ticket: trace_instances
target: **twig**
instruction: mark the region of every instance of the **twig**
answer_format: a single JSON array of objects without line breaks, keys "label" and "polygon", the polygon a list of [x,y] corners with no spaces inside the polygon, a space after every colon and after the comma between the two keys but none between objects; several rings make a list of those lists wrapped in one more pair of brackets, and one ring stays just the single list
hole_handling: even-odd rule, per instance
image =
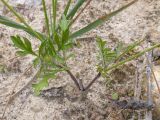
[{"label": "twig", "polygon": [[[160,93],[160,87],[158,83],[158,81],[155,74],[153,70],[153,67],[149,61],[148,56],[147,58],[147,54],[145,54],[145,55],[147,59],[147,64],[150,66],[153,77],[156,83],[156,85],[158,89],[159,95]],[[142,45],[141,47],[144,49],[144,47]]]},{"label": "twig", "polygon": [[[137,59],[136,63],[137,61],[136,66],[136,74],[135,72],[136,76],[135,87],[134,95],[134,99],[137,101],[141,100],[140,99],[141,91],[141,80],[139,74],[140,76],[139,67],[140,69],[138,62],[139,62]],[[138,120],[140,120],[141,116],[140,118],[141,114],[138,110],[137,115],[138,113]],[[135,116],[135,112],[134,111],[133,116]]]},{"label": "twig", "polygon": [[71,25],[77,20],[84,10],[85,10],[92,0],[88,0],[88,1],[84,7],[78,14],[71,22],[70,25]]},{"label": "twig", "polygon": [[30,81],[27,82],[26,85],[24,85],[21,89],[11,96],[11,101],[10,99],[9,103],[19,94],[27,87],[37,78],[40,73],[40,70],[38,70],[33,76]]},{"label": "twig", "polygon": [[138,101],[140,100],[141,90],[141,81],[139,77],[140,77],[139,74],[140,76],[139,70],[139,66],[138,61],[137,59],[136,67],[136,71],[135,76],[136,74],[135,88],[134,95],[134,99]]},{"label": "twig", "polygon": [[100,71],[91,82],[86,86],[84,90],[88,90],[92,85],[101,75]]},{"label": "twig", "polygon": [[[147,78],[147,99],[148,105],[152,104],[152,96],[151,83],[152,85],[151,80],[151,66],[148,64],[146,68],[146,72],[147,76],[146,74]],[[147,110],[146,113],[146,119],[148,120],[152,120],[152,111],[151,110]],[[152,53],[150,52],[148,52],[147,58],[149,61],[150,64],[152,60]]]},{"label": "twig", "polygon": [[151,69],[152,74],[154,79],[156,83],[156,85],[158,89],[159,95],[160,93],[160,88],[158,82],[158,81],[155,74],[153,70],[153,67],[150,63],[147,57],[147,61]]},{"label": "twig", "polygon": [[89,40],[87,41],[94,39],[96,37],[92,36],[88,36],[84,37],[80,37],[75,40],[78,41],[84,41]]},{"label": "twig", "polygon": [[[6,62],[8,62],[15,59],[19,57],[20,56],[16,56],[12,58],[5,61]],[[3,62],[0,63],[1,64],[3,64]]]},{"label": "twig", "polygon": [[[111,115],[110,117],[111,113],[110,113],[107,118],[106,120],[111,120]],[[121,109],[117,114],[118,115],[125,109]]]},{"label": "twig", "polygon": [[29,66],[25,71],[17,80],[16,84],[14,85],[9,97],[8,101],[7,102],[3,113],[1,119],[3,119],[6,111],[12,98],[12,96],[14,93],[15,89],[17,86],[23,75],[24,76],[32,67],[33,66]]}]

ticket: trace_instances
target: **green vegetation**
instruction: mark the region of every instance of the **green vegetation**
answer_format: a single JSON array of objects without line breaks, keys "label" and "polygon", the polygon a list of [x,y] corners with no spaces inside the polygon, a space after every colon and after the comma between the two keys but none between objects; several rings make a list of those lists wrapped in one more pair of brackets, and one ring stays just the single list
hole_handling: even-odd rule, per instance
[{"label": "green vegetation", "polygon": [[[46,5],[45,0],[42,0],[45,21],[46,33],[42,33],[37,31],[28,24],[22,16],[13,9],[13,7],[8,4],[5,0],[0,0],[10,11],[10,12],[14,14],[21,23],[18,23],[9,18],[5,16],[0,16],[0,23],[7,26],[27,32],[30,35],[39,40],[40,40],[40,44],[37,51],[32,49],[32,44],[28,38],[19,35],[11,36],[11,39],[16,47],[20,49],[16,53],[23,56],[30,54],[36,57],[33,62],[34,66],[39,69],[40,73],[37,83],[32,85],[37,96],[43,88],[48,86],[48,80],[56,78],[56,74],[62,71],[66,71],[70,76],[79,90],[84,91],[88,90],[92,85],[101,75],[104,76],[111,70],[112,70],[144,54],[144,53],[153,49],[156,47],[160,46],[160,44],[152,46],[151,48],[148,48],[126,59],[122,59],[124,55],[125,55],[143,42],[144,40],[137,41],[125,48],[120,45],[120,44],[113,50],[107,46],[107,42],[98,37],[97,38],[97,45],[99,48],[99,54],[98,73],[89,84],[85,86],[82,82],[81,82],[71,73],[70,69],[66,64],[72,53],[68,55],[70,48],[74,47],[74,43],[77,37],[79,37],[84,34],[92,30],[101,25],[111,18],[127,8],[136,2],[137,0],[131,2],[119,9],[103,16],[77,31],[71,32],[71,26],[78,18],[82,11],[78,12],[80,8],[84,5],[86,0],[77,0],[77,3],[71,9],[71,0],[69,0],[60,19],[57,22],[56,12],[57,14],[57,0],[52,0],[52,10],[50,14],[48,13]],[[87,0],[86,6],[88,5],[91,0]],[[117,99],[117,95],[113,95],[114,98]],[[77,16],[75,15],[79,12]]]}]

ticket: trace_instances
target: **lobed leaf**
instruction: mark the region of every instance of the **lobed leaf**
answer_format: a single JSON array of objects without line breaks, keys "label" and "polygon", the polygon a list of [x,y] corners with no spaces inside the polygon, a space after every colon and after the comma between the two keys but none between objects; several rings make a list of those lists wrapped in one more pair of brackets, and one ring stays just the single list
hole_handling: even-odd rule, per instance
[{"label": "lobed leaf", "polygon": [[32,84],[32,86],[34,89],[34,93],[37,95],[39,95],[41,90],[48,86],[48,79],[44,78],[40,81],[40,82],[36,84]]},{"label": "lobed leaf", "polygon": [[17,52],[18,54],[23,56],[29,54],[35,55],[36,57],[36,53],[33,52],[32,47],[30,41],[26,38],[24,36],[22,40],[21,37],[17,35],[18,36],[11,36],[11,40],[13,41],[14,45],[24,51],[19,51]]}]

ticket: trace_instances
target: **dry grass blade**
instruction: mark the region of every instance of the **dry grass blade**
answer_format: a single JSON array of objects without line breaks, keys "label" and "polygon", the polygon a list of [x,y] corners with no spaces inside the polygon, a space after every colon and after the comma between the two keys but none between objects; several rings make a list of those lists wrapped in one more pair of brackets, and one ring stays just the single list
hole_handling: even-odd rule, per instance
[{"label": "dry grass blade", "polygon": [[[11,100],[12,100],[19,94],[27,87],[37,78],[40,73],[40,70],[39,70],[36,72],[35,73],[31,79],[31,80],[26,83],[21,89],[11,96]],[[11,102],[11,101],[10,100],[10,102]]]},{"label": "dry grass blade", "polygon": [[32,68],[31,64],[25,71],[17,80],[15,84],[12,89],[11,94],[10,92],[9,98],[7,102],[3,113],[1,119],[3,119],[6,111],[9,105],[12,98],[12,94],[13,95],[16,88],[22,77],[23,76]]},{"label": "dry grass blade", "polygon": [[[152,87],[151,76],[151,66],[148,64],[149,63],[151,64],[152,58],[152,54],[153,53],[149,52],[148,51],[147,58],[149,62],[148,62],[147,65],[146,70],[147,84],[147,99],[148,105],[151,105],[153,103],[152,96],[152,90],[151,85]],[[146,113],[146,119],[148,120],[152,120],[152,111],[151,110],[147,110]],[[149,45],[150,47],[150,42]]]},{"label": "dry grass blade", "polygon": [[[140,101],[141,91],[141,81],[142,79],[140,77],[140,67],[138,59],[136,62],[136,72],[135,73],[136,77],[135,80],[136,78],[135,82],[134,93],[134,98],[136,101]],[[142,119],[141,118],[141,114],[138,110],[137,112],[138,116],[138,120]],[[135,111],[133,114],[133,120],[134,120],[135,115]]]},{"label": "dry grass blade", "polygon": [[[150,66],[153,77],[153,78],[155,81],[156,85],[158,89],[159,95],[160,93],[160,87],[158,81],[154,72],[152,64],[150,63],[148,58],[146,54],[145,55],[147,60],[147,64],[149,64],[149,66]],[[143,45],[142,48],[144,49]]]}]

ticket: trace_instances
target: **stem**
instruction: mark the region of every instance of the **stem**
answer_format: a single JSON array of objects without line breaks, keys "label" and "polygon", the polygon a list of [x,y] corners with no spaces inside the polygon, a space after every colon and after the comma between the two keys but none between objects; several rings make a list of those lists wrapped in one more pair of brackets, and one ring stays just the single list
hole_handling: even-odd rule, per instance
[{"label": "stem", "polygon": [[155,48],[160,46],[160,42],[159,44],[157,44],[149,48],[147,48],[141,52],[134,55],[128,58],[127,59],[120,62],[109,67],[105,69],[106,72],[118,67],[126,63],[127,62],[128,62],[137,58],[141,56],[147,52]]},{"label": "stem", "polygon": [[128,46],[128,48],[116,58],[115,62],[119,61],[120,59],[121,58],[126,54],[132,50],[143,42],[145,41],[145,39],[141,39],[143,40],[137,41],[134,43],[132,44],[134,45]]},{"label": "stem", "polygon": [[72,73],[70,70],[66,70],[66,71],[70,76],[71,78],[74,82],[79,90],[81,90],[81,88],[79,84],[77,79],[76,78]]},{"label": "stem", "polygon": [[93,84],[101,75],[100,71],[94,78],[84,89],[84,91],[88,90]]}]

